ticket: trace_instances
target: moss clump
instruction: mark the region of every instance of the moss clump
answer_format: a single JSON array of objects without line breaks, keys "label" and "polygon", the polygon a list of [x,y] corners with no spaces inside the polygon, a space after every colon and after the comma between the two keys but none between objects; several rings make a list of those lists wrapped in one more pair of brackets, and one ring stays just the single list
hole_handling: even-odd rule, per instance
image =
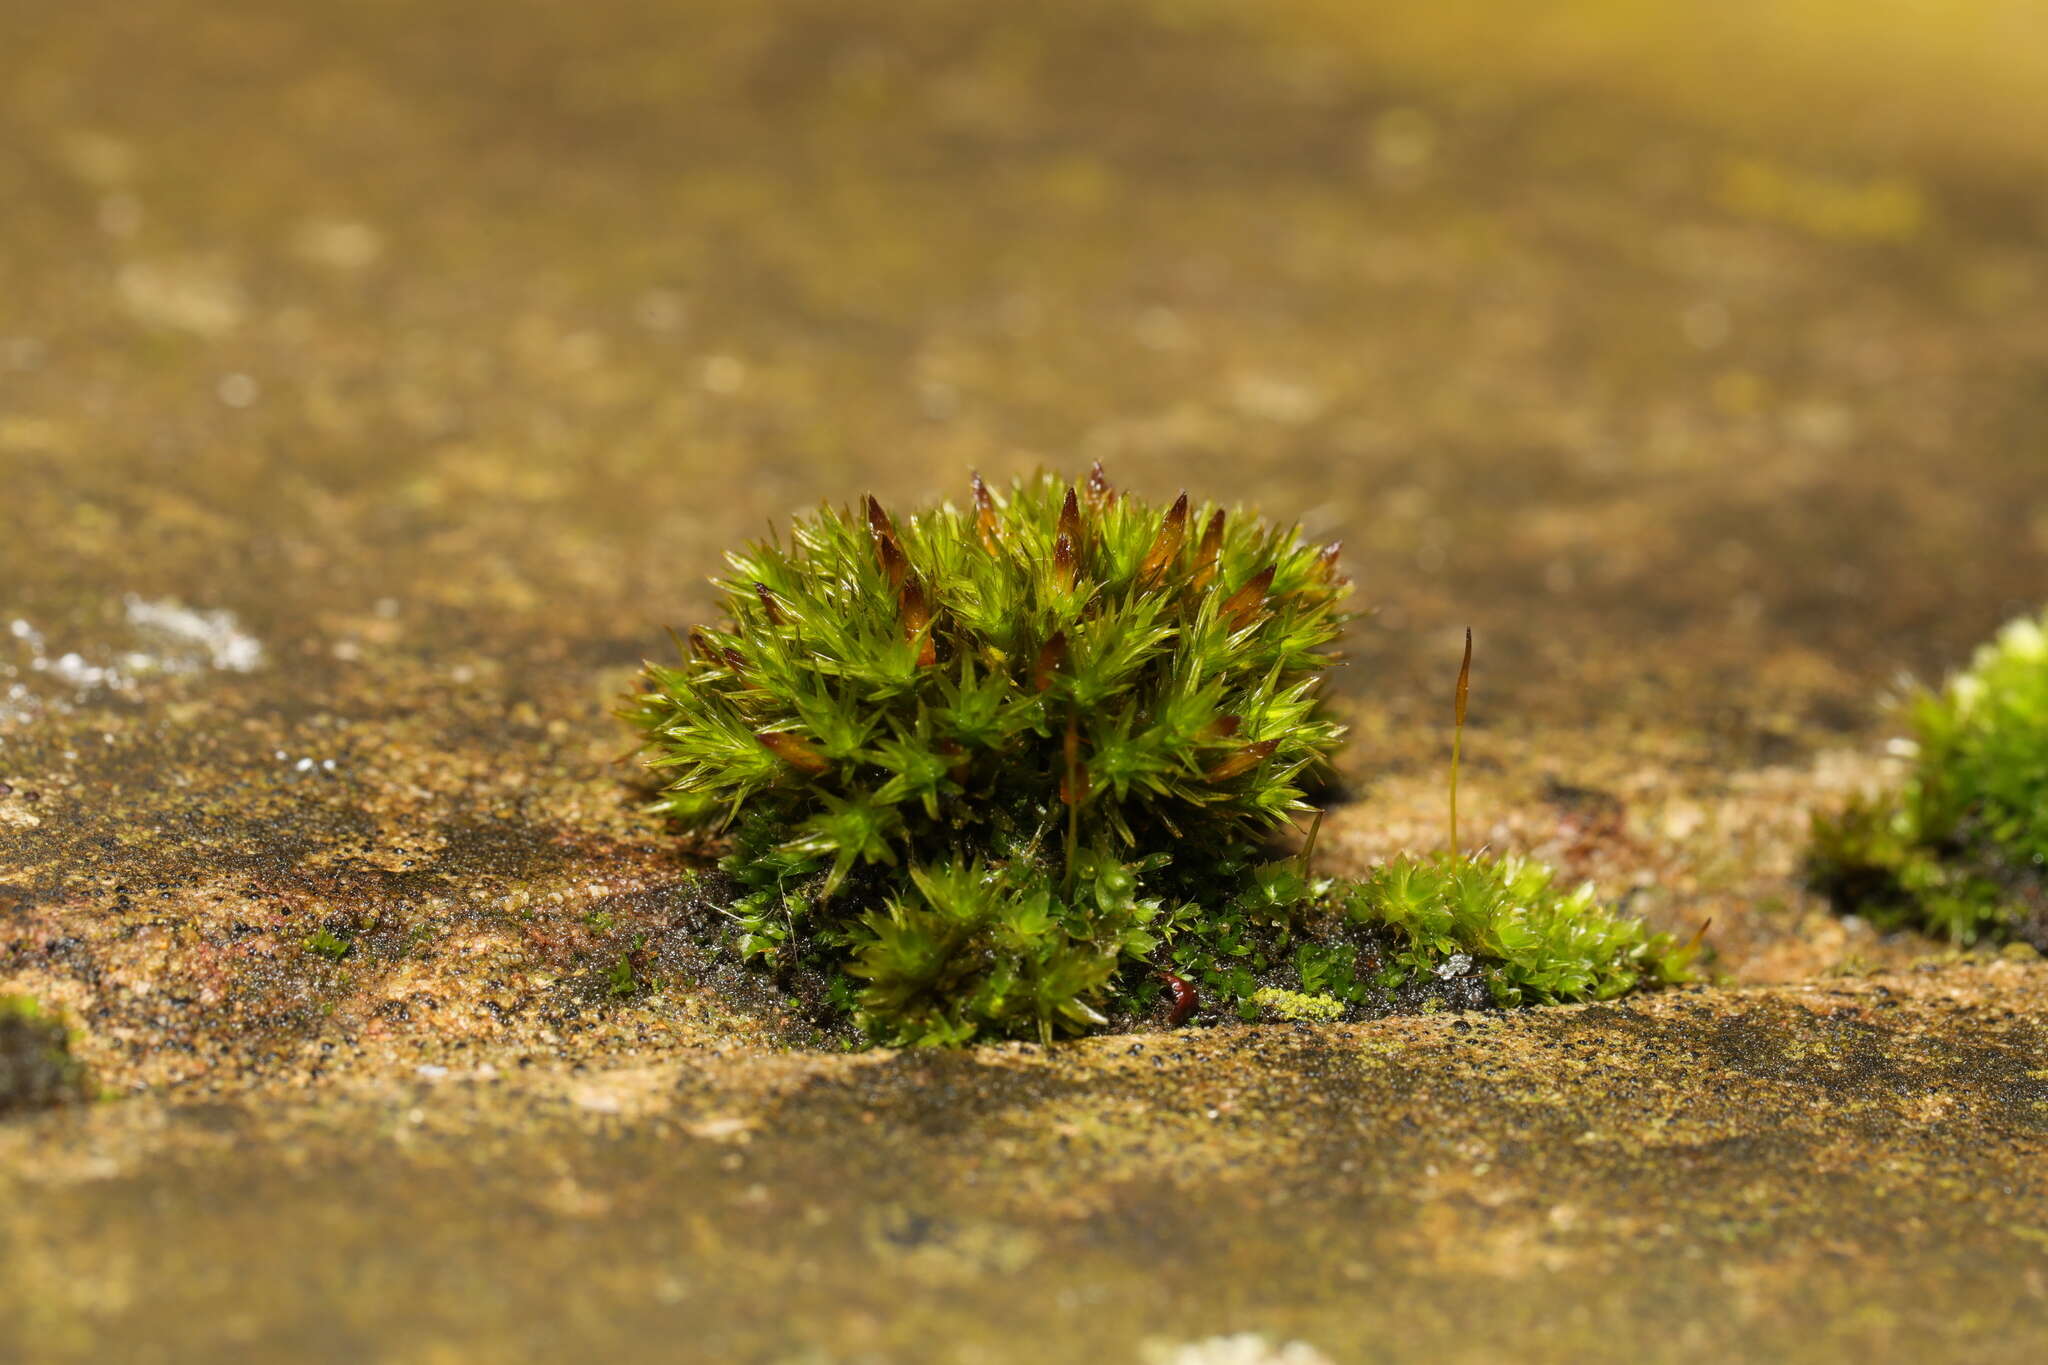
[{"label": "moss clump", "polygon": [[2048,631],[2048,619],[2023,618],[2008,625],[1939,691],[1920,690],[1905,703],[1912,736],[1912,767],[1899,790],[1851,803],[1843,812],[1816,816],[1809,862],[1810,880],[1841,909],[1861,914],[1883,927],[1917,927],[1964,945],[1984,939],[2018,939],[2048,949]]},{"label": "moss clump", "polygon": [[0,995],[0,1114],[82,1098],[86,1093],[85,1070],[71,1057],[68,1032],[61,1020],[51,1015],[32,998],[19,995]]},{"label": "moss clump", "polygon": [[651,665],[624,709],[667,784],[659,806],[687,827],[729,834],[736,949],[877,1042],[950,1044],[985,1036],[1052,1036],[1156,1013],[1167,968],[1197,987],[1206,1006],[1254,1016],[1260,989],[1330,996],[1343,1012],[1590,997],[1635,983],[1650,947],[1582,896],[1544,899],[1545,882],[1514,864],[1486,903],[1474,861],[1432,883],[1425,864],[1353,885],[1308,882],[1291,863],[1260,861],[1265,841],[1306,805],[1302,784],[1340,739],[1317,694],[1347,615],[1334,552],[1242,512],[1181,499],[1164,509],[1112,490],[1098,469],[1081,488],[1038,476],[997,495],[975,480],[968,506],[943,505],[898,522],[870,498],[858,512],[825,507],[789,533],[730,555],[721,626],[692,630],[678,665]]}]

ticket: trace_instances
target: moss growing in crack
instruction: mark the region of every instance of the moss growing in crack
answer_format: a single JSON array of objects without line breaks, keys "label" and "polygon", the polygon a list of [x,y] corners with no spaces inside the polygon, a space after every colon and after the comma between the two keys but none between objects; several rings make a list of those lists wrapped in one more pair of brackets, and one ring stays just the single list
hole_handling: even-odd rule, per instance
[{"label": "moss growing in crack", "polygon": [[86,1097],[87,1085],[83,1067],[71,1056],[68,1031],[63,1022],[29,996],[0,994],[0,1115]]},{"label": "moss growing in crack", "polygon": [[1844,811],[1816,816],[1809,862],[1811,882],[1842,910],[1859,913],[1883,927],[1916,927],[1962,944],[2011,938],[2048,949],[2048,634],[2048,617],[2014,620],[1941,690],[1920,690],[1906,701],[1913,759],[1905,781],[1896,791],[1852,802]]},{"label": "moss growing in crack", "polygon": [[869,498],[857,512],[829,508],[731,556],[723,624],[691,631],[678,664],[648,666],[644,689],[623,707],[667,784],[660,806],[687,827],[729,835],[736,950],[777,972],[824,1013],[852,1019],[871,1040],[951,1044],[991,1036],[1053,1036],[1155,1016],[1168,981],[1195,987],[1208,1015],[1256,1016],[1260,990],[1328,997],[1345,1014],[1603,997],[1683,970],[1653,965],[1671,948],[1520,864],[1397,864],[1360,883],[1311,882],[1294,862],[1261,860],[1267,841],[1307,807],[1303,785],[1341,738],[1318,695],[1347,614],[1334,552],[1243,512],[1181,498],[1164,509],[1112,490],[1099,469],[1080,488],[1039,476],[997,494],[974,480],[971,501],[896,519]]}]

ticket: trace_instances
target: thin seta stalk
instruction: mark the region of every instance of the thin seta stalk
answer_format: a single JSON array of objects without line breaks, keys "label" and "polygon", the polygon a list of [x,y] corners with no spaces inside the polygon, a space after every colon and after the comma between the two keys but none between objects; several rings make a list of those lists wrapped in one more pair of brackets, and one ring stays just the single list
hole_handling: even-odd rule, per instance
[{"label": "thin seta stalk", "polygon": [[1079,839],[1079,813],[1081,804],[1087,794],[1087,773],[1081,762],[1077,716],[1070,712],[1063,745],[1064,773],[1060,792],[1068,810],[1063,893],[1070,904],[1073,898],[1077,850]]},{"label": "thin seta stalk", "polygon": [[1326,812],[1319,808],[1315,813],[1302,847],[1298,855],[1297,874],[1306,882],[1312,880],[1312,861],[1318,837]]},{"label": "thin seta stalk", "polygon": [[1472,630],[1468,627],[1465,632],[1464,653],[1454,695],[1454,731],[1449,780],[1449,839],[1452,865],[1457,866],[1462,862],[1458,826],[1458,792],[1463,729],[1466,721],[1472,654]]}]

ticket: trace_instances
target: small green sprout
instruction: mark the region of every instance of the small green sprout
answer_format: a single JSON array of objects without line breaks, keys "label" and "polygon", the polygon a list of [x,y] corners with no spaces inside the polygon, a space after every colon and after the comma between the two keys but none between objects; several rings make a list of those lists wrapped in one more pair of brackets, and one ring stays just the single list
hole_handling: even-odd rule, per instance
[{"label": "small green sprout", "polygon": [[1238,510],[1179,498],[1165,509],[1112,489],[1099,468],[1078,488],[1041,475],[997,493],[974,478],[971,501],[895,519],[870,497],[858,511],[828,508],[730,556],[722,624],[690,631],[678,664],[648,664],[642,689],[621,708],[666,784],[658,806],[687,828],[728,837],[735,947],[742,957],[815,983],[808,997],[883,1044],[954,1044],[995,1036],[1055,1037],[1156,1014],[1163,980],[1249,1018],[1261,991],[1326,998],[1350,1013],[1604,996],[1675,974],[1649,966],[1668,945],[1599,910],[1588,893],[1557,897],[1535,870],[1453,857],[1436,882],[1420,863],[1395,880],[1340,884],[1310,878],[1313,833],[1298,859],[1264,861],[1267,842],[1309,808],[1304,788],[1342,737],[1320,700],[1350,591],[1329,548]]},{"label": "small green sprout", "polygon": [[354,947],[352,939],[321,927],[303,941],[303,947],[308,951],[331,962],[338,963],[348,956]]},{"label": "small green sprout", "polygon": [[603,973],[605,990],[613,999],[625,999],[640,993],[649,983],[642,979],[636,971],[635,960],[645,951],[645,936],[635,933],[626,951]]},{"label": "small green sprout", "polygon": [[1816,814],[1808,863],[1809,880],[1841,910],[1858,913],[1883,928],[1915,927],[1962,944],[2012,939],[2048,949],[2048,633],[2048,616],[2012,621],[1939,691],[1921,689],[1906,701],[1912,765],[1898,790],[1854,801],[1838,814]]}]

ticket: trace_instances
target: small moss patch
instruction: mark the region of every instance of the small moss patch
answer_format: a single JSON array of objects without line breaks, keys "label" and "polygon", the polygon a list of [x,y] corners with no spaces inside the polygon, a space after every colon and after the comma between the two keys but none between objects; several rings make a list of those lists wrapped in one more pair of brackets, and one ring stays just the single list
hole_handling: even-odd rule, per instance
[{"label": "small moss patch", "polygon": [[1343,1002],[1331,996],[1310,994],[1270,987],[1260,989],[1252,994],[1249,1001],[1258,1009],[1260,1017],[1299,1022],[1332,1022],[1342,1018],[1345,1006]]},{"label": "small moss patch", "polygon": [[1249,872],[1246,888],[1216,913],[1181,906],[1164,929],[1175,970],[1239,1019],[1331,1019],[1612,999],[1637,989],[1687,982],[1701,942],[1682,943],[1600,903],[1591,885],[1561,890],[1549,868],[1528,859],[1399,855],[1358,879],[1305,880],[1294,862],[1270,863]]},{"label": "small moss patch", "polygon": [[1895,791],[1855,801],[1842,811],[1815,817],[1809,863],[1811,881],[1843,911],[1859,913],[1883,927],[1916,927],[1960,943],[2013,940],[2048,948],[2048,630],[2048,618],[2023,618],[2008,625],[1939,691],[1920,691],[1907,702],[1913,757],[1906,781]]},{"label": "small moss patch", "polygon": [[29,997],[17,995],[0,995],[0,1114],[41,1107],[84,1097],[86,1090],[84,1069],[71,1055],[68,1032],[62,1021]]}]

